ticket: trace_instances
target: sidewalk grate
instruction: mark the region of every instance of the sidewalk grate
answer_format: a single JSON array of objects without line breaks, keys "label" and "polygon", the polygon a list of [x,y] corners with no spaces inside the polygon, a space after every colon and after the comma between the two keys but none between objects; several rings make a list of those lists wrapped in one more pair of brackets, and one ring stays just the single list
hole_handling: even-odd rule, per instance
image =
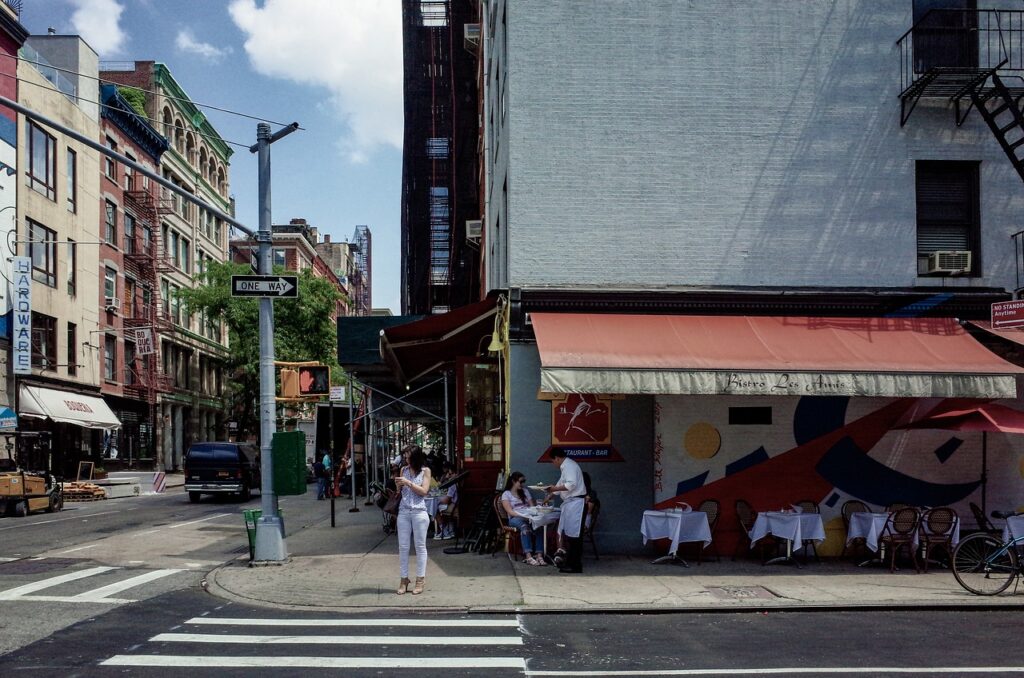
[{"label": "sidewalk grate", "polygon": [[722,586],[720,587],[707,587],[706,590],[718,599],[775,599],[777,596],[761,586]]}]

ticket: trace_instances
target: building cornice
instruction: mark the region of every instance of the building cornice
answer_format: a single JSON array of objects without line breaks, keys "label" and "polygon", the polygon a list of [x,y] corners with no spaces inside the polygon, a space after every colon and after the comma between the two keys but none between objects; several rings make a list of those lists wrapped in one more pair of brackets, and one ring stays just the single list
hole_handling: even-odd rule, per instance
[{"label": "building cornice", "polygon": [[155,161],[159,162],[162,155],[169,147],[167,140],[139,115],[131,105],[120,93],[116,85],[104,83],[101,87],[103,106],[101,110],[101,116],[108,120],[123,132]]},{"label": "building cornice", "polygon": [[165,64],[157,62],[153,65],[154,82],[164,89],[173,97],[172,101],[174,106],[184,114],[192,126],[206,135],[206,141],[222,160],[227,164],[234,150],[225,143],[215,128],[210,124],[205,115],[192,101],[189,96],[173,77]]}]

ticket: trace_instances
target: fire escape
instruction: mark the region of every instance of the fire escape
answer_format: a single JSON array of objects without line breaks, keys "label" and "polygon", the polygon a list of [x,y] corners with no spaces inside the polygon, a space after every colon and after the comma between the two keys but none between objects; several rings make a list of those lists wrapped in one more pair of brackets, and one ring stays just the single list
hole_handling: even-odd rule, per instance
[{"label": "fire escape", "polygon": [[158,393],[171,391],[173,379],[164,373],[160,353],[160,335],[173,330],[173,321],[164,309],[160,288],[160,274],[174,270],[161,241],[160,216],[166,206],[150,190],[129,190],[124,193],[124,208],[137,218],[134,237],[125,241],[124,262],[127,275],[137,281],[138,288],[134,297],[126,300],[123,321],[126,338],[141,329],[150,329],[154,352],[147,355],[137,355],[135,366],[126,366],[129,376],[123,388],[125,396],[147,403],[151,413],[151,422],[157,422],[156,404]]},{"label": "fire escape", "polygon": [[372,255],[371,234],[368,227],[364,225],[356,226],[351,248],[353,255],[355,270],[351,287],[353,315],[358,316],[369,316],[371,312],[372,274]]},{"label": "fire escape", "polygon": [[[1024,76],[1024,10],[966,9],[931,9],[915,19],[915,23],[897,42],[900,58],[901,126],[905,125],[921,99],[947,100],[953,104],[956,126],[963,125],[972,109],[977,110],[1020,177],[1024,180]],[[1017,291],[1021,290],[1022,271],[1024,267],[1024,230],[1013,235],[1017,273]]]}]

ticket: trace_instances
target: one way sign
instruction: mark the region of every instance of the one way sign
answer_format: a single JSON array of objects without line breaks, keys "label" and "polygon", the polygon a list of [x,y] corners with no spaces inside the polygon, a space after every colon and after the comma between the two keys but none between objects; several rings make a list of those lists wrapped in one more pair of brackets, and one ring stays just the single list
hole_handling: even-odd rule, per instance
[{"label": "one way sign", "polygon": [[298,294],[297,276],[288,276],[232,275],[232,297],[263,297],[286,298],[296,298]]}]

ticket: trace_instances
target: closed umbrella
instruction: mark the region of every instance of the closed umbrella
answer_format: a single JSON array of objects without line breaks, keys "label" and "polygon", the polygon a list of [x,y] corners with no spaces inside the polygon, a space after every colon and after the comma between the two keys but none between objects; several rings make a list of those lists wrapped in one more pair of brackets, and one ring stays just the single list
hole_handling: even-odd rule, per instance
[{"label": "closed umbrella", "polygon": [[930,429],[960,431],[979,431],[982,435],[982,494],[981,501],[983,514],[987,511],[986,503],[987,467],[987,432],[996,432],[1024,434],[1024,412],[999,404],[991,402],[964,408],[961,404],[956,410],[934,411],[924,417],[898,427],[904,429]]}]

